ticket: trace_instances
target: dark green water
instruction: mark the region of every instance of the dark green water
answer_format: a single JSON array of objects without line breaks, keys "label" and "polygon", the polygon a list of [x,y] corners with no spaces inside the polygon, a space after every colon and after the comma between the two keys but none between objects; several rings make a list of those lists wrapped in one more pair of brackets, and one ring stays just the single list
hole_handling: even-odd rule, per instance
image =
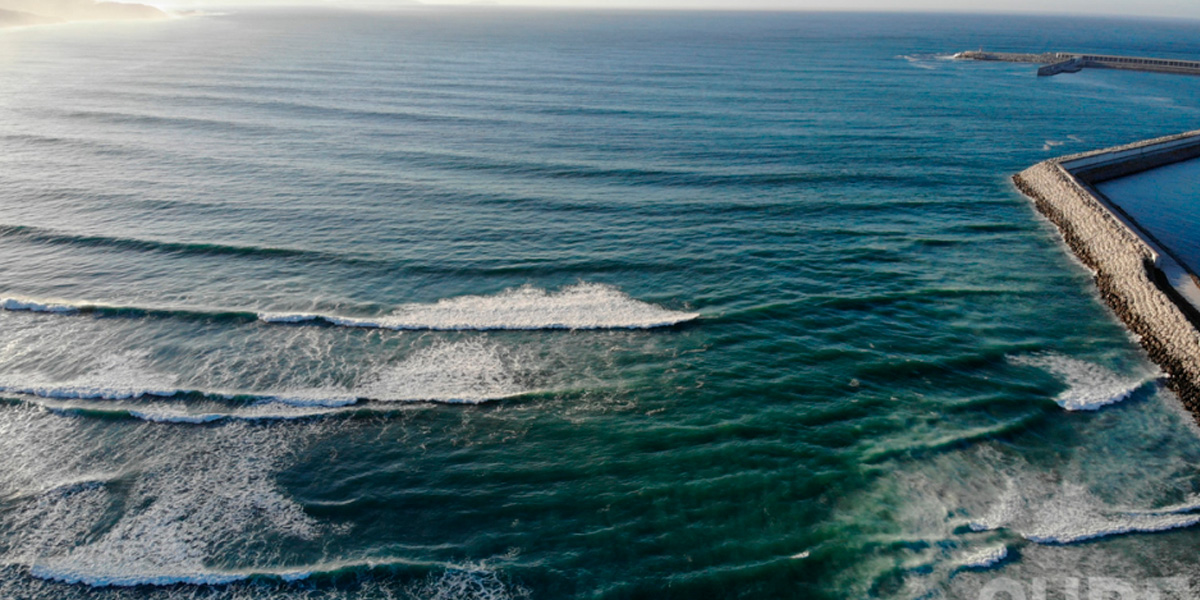
[{"label": "dark green water", "polygon": [[1029,66],[951,61],[943,55],[965,49],[1195,56],[1198,23],[921,15],[587,13],[415,10],[386,15],[325,12],[249,12],[134,25],[71,26],[5,31],[0,46],[0,222],[0,416],[0,597],[28,598],[970,598],[995,578],[1145,578],[1185,576],[1193,569],[1200,517],[1197,431],[1127,333],[1097,299],[1088,277],[1007,181],[1009,175],[1043,158],[1196,128],[1200,112],[1193,78],[1096,70],[1039,80]]}]

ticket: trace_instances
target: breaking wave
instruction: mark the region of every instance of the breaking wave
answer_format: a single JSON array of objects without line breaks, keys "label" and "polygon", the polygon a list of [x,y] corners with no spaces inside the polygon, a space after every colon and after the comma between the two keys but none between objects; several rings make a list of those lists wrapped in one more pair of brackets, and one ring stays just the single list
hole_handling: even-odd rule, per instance
[{"label": "breaking wave", "polygon": [[698,318],[699,314],[670,310],[634,299],[614,287],[598,284],[582,283],[551,292],[529,286],[511,289],[493,296],[465,296],[441,300],[433,304],[410,304],[399,307],[390,315],[372,319],[355,318],[306,313],[269,313],[258,316],[264,322],[283,323],[323,322],[337,326],[408,330],[529,330],[552,329],[644,329],[669,326]]},{"label": "breaking wave", "polygon": [[1027,356],[1010,357],[1010,362],[1017,365],[1041,368],[1053,374],[1062,380],[1068,387],[1054,399],[1060,406],[1069,411],[1094,411],[1108,405],[1123,401],[1143,386],[1157,380],[1156,376],[1132,377],[1119,375],[1111,370],[1096,364],[1053,353],[1046,353]]},{"label": "breaking wave", "polygon": [[[313,427],[263,427],[240,423],[196,431],[184,438],[154,427],[129,430],[108,453],[79,453],[75,424],[19,408],[6,411],[11,426],[0,446],[9,458],[9,470],[20,476],[18,490],[41,490],[21,499],[0,517],[0,525],[16,534],[7,538],[0,554],[2,564],[21,566],[37,578],[99,586],[165,585],[176,583],[226,583],[248,578],[252,573],[212,566],[215,551],[229,556],[233,565],[256,564],[272,540],[312,541],[331,527],[316,520],[276,482],[276,474],[297,446],[321,429]],[[121,452],[137,449],[140,459],[134,468],[121,458]],[[280,571],[278,578],[301,578],[302,571]],[[113,520],[112,507],[122,505],[128,508]]]},{"label": "breaking wave", "polygon": [[479,566],[444,566],[401,559],[388,560],[350,561],[273,569],[221,570],[212,569],[182,570],[172,572],[142,573],[101,569],[95,571],[69,566],[64,568],[37,564],[27,567],[28,573],[38,579],[99,587],[169,586],[181,585],[204,586],[221,586],[249,581],[286,584],[351,576],[358,578],[371,574],[409,568],[439,570],[420,580],[408,584],[398,591],[407,597],[425,600],[513,600],[531,598],[530,589],[510,581],[502,572]]},{"label": "breaking wave", "polygon": [[507,330],[648,329],[672,326],[699,318],[699,313],[676,311],[634,299],[611,285],[580,283],[551,292],[530,286],[509,289],[491,296],[464,296],[446,299],[430,304],[417,303],[402,305],[389,314],[376,317],[355,317],[320,313],[160,308],[110,305],[84,302],[52,302],[18,298],[0,298],[0,309],[54,314],[93,314],[129,317],[217,318],[278,324],[321,324],[344,327],[402,330]]},{"label": "breaking wave", "polygon": [[1131,533],[1147,533],[1189,527],[1200,523],[1200,497],[1194,497],[1185,502],[1153,509],[1123,508],[1107,504],[1082,485],[1067,483],[1048,489],[1040,488],[1036,485],[1020,486],[1009,479],[1007,489],[999,501],[986,516],[968,524],[973,531],[984,531],[1005,528],[1015,531],[1027,540],[1040,544],[1069,544],[1106,537]]},{"label": "breaking wave", "polygon": [[992,568],[1007,560],[1009,556],[1009,551],[1007,546],[1002,545],[994,547],[986,548],[968,555],[959,560],[955,570],[984,570]]},{"label": "breaking wave", "polygon": [[[42,579],[67,583],[78,583],[96,587],[166,586],[182,584],[193,585],[223,585],[250,580],[271,581],[290,583],[319,578],[366,572],[377,569],[412,564],[406,561],[394,560],[393,561],[351,562],[326,565],[311,565],[291,568],[236,570],[232,571],[198,568],[193,570],[163,571],[143,571],[120,569],[97,568],[93,565],[55,564],[35,564],[29,567],[30,575]],[[447,598],[460,598],[460,596],[447,596]]]},{"label": "breaking wave", "polygon": [[525,373],[532,369],[523,355],[485,340],[437,343],[417,351],[401,361],[370,374],[352,388],[314,388],[264,392],[190,389],[176,387],[175,377],[146,368],[142,357],[125,354],[109,356],[87,373],[64,381],[51,381],[43,375],[14,373],[0,376],[0,392],[34,398],[34,403],[54,412],[90,415],[128,416],[146,421],[195,424],[226,420],[287,420],[364,410],[386,410],[398,403],[480,404],[539,391],[529,386]]},{"label": "breaking wave", "polygon": [[45,313],[52,313],[67,314],[76,313],[80,311],[79,307],[67,304],[51,303],[12,298],[0,298],[0,309],[11,311],[21,311]]}]

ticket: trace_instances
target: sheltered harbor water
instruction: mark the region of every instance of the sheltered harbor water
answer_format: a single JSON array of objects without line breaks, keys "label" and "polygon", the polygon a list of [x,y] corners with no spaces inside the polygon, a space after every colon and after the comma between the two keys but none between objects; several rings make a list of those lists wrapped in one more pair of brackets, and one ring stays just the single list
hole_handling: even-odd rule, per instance
[{"label": "sheltered harbor water", "polygon": [[[1188,207],[1173,216],[1170,206],[1184,207],[1184,190],[1195,184],[1195,158],[1200,155],[1200,131],[1188,133],[1044,161],[1013,177],[1015,183],[1056,226],[1077,257],[1095,271],[1095,281],[1106,302],[1136,334],[1152,359],[1169,374],[1167,382],[1194,416],[1200,419],[1200,304],[1200,291],[1195,274],[1195,230],[1187,225],[1196,221],[1195,207]],[[1146,196],[1170,164],[1164,183],[1173,183],[1168,206],[1159,205]],[[1191,258],[1192,271],[1179,256]],[[1116,201],[1105,193],[1117,193]]]},{"label": "sheltered harbor water", "polygon": [[1192,159],[1101,183],[1095,187],[1139,225],[1139,227],[1160,242],[1193,277],[1200,272],[1200,203],[1196,200],[1200,192],[1200,160]]}]

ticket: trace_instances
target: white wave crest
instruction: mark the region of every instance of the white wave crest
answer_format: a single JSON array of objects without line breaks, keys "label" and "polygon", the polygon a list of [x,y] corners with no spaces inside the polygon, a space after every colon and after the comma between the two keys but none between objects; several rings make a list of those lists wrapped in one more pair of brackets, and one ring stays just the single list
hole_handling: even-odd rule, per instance
[{"label": "white wave crest", "polygon": [[1009,555],[1009,551],[1007,546],[1002,545],[996,547],[986,548],[977,552],[968,555],[959,561],[957,567],[958,570],[982,570],[991,568],[1001,563],[1007,559]]},{"label": "white wave crest", "polygon": [[432,304],[409,304],[398,307],[391,315],[370,319],[308,313],[263,313],[258,316],[262,321],[272,323],[297,323],[317,321],[339,326],[404,330],[531,330],[554,329],[646,329],[668,326],[696,319],[700,314],[674,311],[634,299],[614,287],[599,284],[581,283],[552,292],[528,286],[510,289],[492,296],[466,296],[444,299]]},{"label": "white wave crest", "polygon": [[0,391],[56,399],[97,399],[118,400],[149,396],[170,397],[179,392],[173,383],[174,378],[154,371],[146,367],[144,357],[134,354],[125,353],[103,356],[99,363],[85,374],[63,381],[52,381],[40,374],[9,373],[0,378]]},{"label": "white wave crest", "polygon": [[930,61],[941,57],[910,55],[899,55],[898,58],[904,59],[911,65],[918,68],[929,70],[935,70],[939,68],[934,64],[930,64]]},{"label": "white wave crest", "polygon": [[[302,396],[293,392],[265,393],[217,391],[186,388],[164,387],[147,387],[148,381],[131,381],[129,386],[112,381],[84,380],[75,379],[64,382],[19,381],[24,375],[18,374],[0,381],[0,392],[4,392],[52,400],[98,400],[113,401],[154,398],[170,398],[192,394],[227,400],[241,398],[254,400],[250,407],[262,408],[267,405],[278,405],[300,409],[334,409],[352,406],[360,402],[360,398],[348,395],[345,390],[331,390],[324,392],[317,390],[306,391]],[[43,404],[48,408],[63,408],[53,404]],[[322,411],[315,410],[306,414],[316,414]]]},{"label": "white wave crest", "polygon": [[[360,402],[357,398],[348,402],[343,399],[314,400],[308,403],[297,403],[290,400],[276,401],[270,396],[249,396],[245,394],[208,394],[207,398],[256,398],[255,402],[246,405],[218,407],[213,401],[202,405],[198,411],[185,402],[145,402],[147,395],[138,394],[134,403],[121,402],[124,398],[97,396],[79,397],[64,393],[55,388],[33,390],[42,394],[27,393],[20,388],[12,388],[18,393],[33,396],[28,401],[49,411],[59,414],[74,414],[82,410],[89,413],[108,413],[114,415],[124,415],[149,422],[187,424],[202,424],[228,420],[256,421],[293,420],[329,415],[356,408]],[[101,403],[80,404],[71,400],[105,400]]]},{"label": "white wave crest", "polygon": [[700,318],[698,313],[675,311],[634,299],[611,285],[580,283],[552,292],[530,286],[509,289],[491,296],[466,296],[444,299],[432,304],[407,304],[397,307],[391,314],[373,318],[301,312],[258,312],[181,307],[125,306],[87,302],[47,302],[14,298],[0,298],[0,310],[68,314],[84,312],[121,310],[133,313],[152,313],[190,315],[218,315],[235,314],[256,315],[261,322],[281,324],[322,323],[343,327],[401,330],[443,330],[648,329],[670,326]]},{"label": "white wave crest", "polygon": [[40,302],[26,299],[8,298],[0,298],[0,309],[11,311],[20,311],[49,313],[68,314],[78,312],[78,308],[72,305],[55,303]]},{"label": "white wave crest", "polygon": [[[359,401],[358,397],[344,389],[320,388],[300,388],[263,392],[245,392],[197,389],[177,386],[177,376],[159,372],[148,366],[146,356],[136,353],[120,353],[102,357],[97,364],[84,374],[60,381],[44,374],[15,372],[0,375],[0,392],[54,400],[97,400],[114,401],[151,398],[171,398],[183,395],[195,394],[228,400],[245,398],[253,400],[253,406],[276,404],[300,409],[315,408],[338,408],[353,405]],[[198,419],[202,416],[177,414],[171,417]],[[202,422],[215,419],[207,418],[196,422]]]},{"label": "white wave crest", "polygon": [[1060,406],[1069,411],[1092,411],[1124,400],[1148,382],[1156,380],[1155,376],[1133,377],[1119,375],[1111,370],[1096,364],[1053,353],[1014,357],[1009,359],[1013,364],[1041,368],[1057,376],[1069,387],[1054,399]]},{"label": "white wave crest", "polygon": [[166,423],[197,424],[209,423],[227,419],[227,415],[212,413],[193,414],[191,413],[171,411],[158,411],[130,410],[129,415],[142,420],[151,422]]},{"label": "white wave crest", "polygon": [[475,340],[437,344],[416,353],[394,367],[379,374],[375,379],[356,390],[361,396],[384,402],[407,402],[424,401],[475,404],[509,397],[531,391],[517,380],[521,370],[520,357],[515,353],[483,340]]},{"label": "white wave crest", "polygon": [[60,414],[101,411],[158,423],[203,424],[226,420],[295,420],[394,403],[418,403],[477,404],[507,398],[533,391],[528,382],[529,358],[523,353],[480,339],[455,342],[441,342],[416,351],[395,365],[377,371],[352,388],[294,388],[279,392],[255,392],[212,390],[177,387],[174,376],[158,373],[146,366],[144,357],[126,354],[109,356],[85,375],[53,383],[47,376],[16,373],[0,376],[0,391],[27,397],[29,401]]},{"label": "white wave crest", "polygon": [[970,524],[971,529],[978,531],[992,530],[1004,527],[1015,531],[1030,541],[1041,544],[1068,544],[1115,535],[1156,532],[1193,526],[1200,522],[1200,497],[1194,497],[1183,503],[1152,509],[1131,509],[1108,505],[1081,485],[1068,483],[1049,489],[1018,485],[1010,479],[1007,491],[987,516]]},{"label": "white wave crest", "polygon": [[[280,404],[297,408],[339,408],[353,405],[359,402],[359,398],[355,393],[344,390],[326,388],[308,388],[304,389],[294,389],[276,393],[260,394],[253,394],[258,400],[258,404]],[[229,399],[235,397],[237,394],[226,393],[220,394]]]}]

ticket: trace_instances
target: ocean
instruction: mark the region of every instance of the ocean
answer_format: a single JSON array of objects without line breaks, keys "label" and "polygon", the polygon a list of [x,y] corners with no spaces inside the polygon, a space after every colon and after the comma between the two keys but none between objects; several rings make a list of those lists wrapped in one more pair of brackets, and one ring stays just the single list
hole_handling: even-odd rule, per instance
[{"label": "ocean", "polygon": [[1200,22],[977,15],[542,11],[416,7],[387,13],[283,9],[206,14],[162,22],[64,25],[0,31],[0,549],[0,597],[60,599],[611,598],[981,598],[1001,584],[1057,592],[1115,577],[1137,589],[1194,572],[1200,517],[1200,432],[1056,235],[1009,183],[1009,175],[1046,158],[1198,128],[1196,78],[1101,70],[1037,79],[1032,65],[949,60],[957,50],[1068,51],[1195,58],[1200,52]]}]

